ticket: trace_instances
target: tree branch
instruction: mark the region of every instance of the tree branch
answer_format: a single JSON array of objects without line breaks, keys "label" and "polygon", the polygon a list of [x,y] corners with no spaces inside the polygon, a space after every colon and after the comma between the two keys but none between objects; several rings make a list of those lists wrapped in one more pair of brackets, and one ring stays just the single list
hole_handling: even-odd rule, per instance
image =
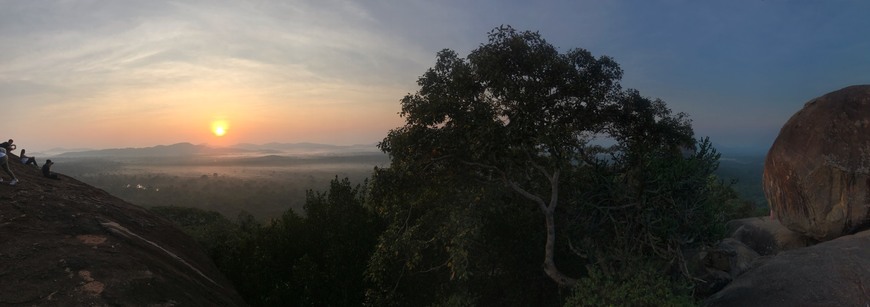
[{"label": "tree branch", "polygon": [[531,193],[527,191],[522,188],[517,184],[504,178],[506,184],[515,191],[524,197],[538,204],[540,209],[545,212],[548,210],[548,206],[544,200],[538,196]]},{"label": "tree branch", "polygon": [[571,287],[576,283],[576,279],[569,277],[561,272],[555,264],[555,251],[556,231],[554,214],[558,201],[559,187],[561,168],[556,168],[551,176],[542,166],[533,162],[529,155],[529,160],[532,165],[544,174],[551,186],[551,192],[549,204],[542,198],[522,188],[515,182],[508,179],[505,172],[494,166],[484,164],[475,162],[461,161],[460,162],[467,165],[493,170],[500,174],[504,183],[516,192],[537,204],[545,218],[546,235],[545,252],[543,264],[543,269],[547,275],[560,286],[565,287]]},{"label": "tree branch", "polygon": [[548,206],[549,209],[554,211],[558,203],[559,186],[561,169],[560,168],[556,168],[552,176],[548,178],[550,181],[551,189],[551,193],[550,202]]},{"label": "tree branch", "polygon": [[526,151],[525,153],[528,159],[528,162],[536,169],[542,173],[542,175],[549,179],[551,176],[546,170],[545,168],[535,162],[531,154]]}]

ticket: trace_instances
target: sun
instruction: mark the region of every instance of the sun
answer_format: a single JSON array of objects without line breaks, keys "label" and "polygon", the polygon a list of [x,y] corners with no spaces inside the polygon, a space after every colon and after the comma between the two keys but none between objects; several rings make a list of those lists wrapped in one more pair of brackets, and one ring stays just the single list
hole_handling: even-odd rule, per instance
[{"label": "sun", "polygon": [[217,120],[212,122],[211,126],[211,130],[214,135],[219,137],[223,136],[227,133],[228,129],[228,125],[226,121],[222,120]]}]

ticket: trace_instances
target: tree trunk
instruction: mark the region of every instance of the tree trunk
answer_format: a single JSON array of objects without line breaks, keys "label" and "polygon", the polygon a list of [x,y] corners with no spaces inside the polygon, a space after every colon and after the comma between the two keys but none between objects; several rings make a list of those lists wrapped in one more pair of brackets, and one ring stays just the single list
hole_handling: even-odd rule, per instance
[{"label": "tree trunk", "polygon": [[543,266],[545,273],[561,287],[572,287],[576,282],[576,280],[565,275],[557,268],[554,260],[555,248],[555,242],[556,238],[555,233],[555,226],[554,213],[551,207],[543,210],[543,214],[545,215],[545,220],[547,235],[545,249],[545,254]]},{"label": "tree trunk", "polygon": [[556,169],[552,175],[544,174],[550,179],[551,192],[549,204],[540,197],[525,190],[514,182],[505,180],[505,183],[515,191],[538,205],[545,218],[545,224],[547,233],[543,266],[545,273],[555,282],[561,287],[572,287],[576,282],[576,280],[563,274],[557,267],[554,260],[556,235],[555,232],[555,220],[554,216],[555,208],[558,203],[560,170]]}]

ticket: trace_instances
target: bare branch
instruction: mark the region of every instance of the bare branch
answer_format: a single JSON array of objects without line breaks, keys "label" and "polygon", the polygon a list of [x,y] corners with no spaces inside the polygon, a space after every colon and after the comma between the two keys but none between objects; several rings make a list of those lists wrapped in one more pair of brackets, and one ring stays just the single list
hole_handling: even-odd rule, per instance
[{"label": "bare branch", "polygon": [[463,160],[459,160],[461,161],[459,162],[470,166],[474,166],[497,171],[501,174],[504,174],[500,169],[494,166],[489,165],[480,163],[467,161]]},{"label": "bare branch", "polygon": [[551,185],[551,193],[550,202],[548,206],[549,210],[554,210],[558,203],[559,189],[559,179],[561,171],[561,168],[556,168],[554,172],[552,177],[549,178]]},{"label": "bare branch", "polygon": [[448,258],[448,260],[441,264],[422,271],[417,271],[420,273],[428,273],[444,267],[445,267],[449,264],[450,260]]},{"label": "bare branch", "polygon": [[529,152],[526,151],[525,153],[528,159],[528,161],[533,167],[539,171],[547,178],[551,178],[551,175],[547,172],[545,168],[535,162],[532,156]]},{"label": "bare branch", "polygon": [[587,259],[589,258],[587,254],[574,246],[569,238],[568,243],[569,250],[570,250],[576,255],[585,259]]},{"label": "bare branch", "polygon": [[547,204],[542,198],[527,191],[522,188],[514,182],[505,179],[505,183],[512,189],[526,198],[538,204],[540,208],[543,212],[547,212],[548,208]]}]

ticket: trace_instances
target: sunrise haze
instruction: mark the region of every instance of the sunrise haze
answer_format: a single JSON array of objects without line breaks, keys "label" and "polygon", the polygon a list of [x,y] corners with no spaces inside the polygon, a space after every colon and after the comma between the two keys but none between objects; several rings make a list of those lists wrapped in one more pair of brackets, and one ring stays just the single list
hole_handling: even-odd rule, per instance
[{"label": "sunrise haze", "polygon": [[783,123],[808,100],[849,85],[867,83],[870,69],[870,17],[870,2],[858,1],[394,1],[0,1],[0,131],[0,139],[14,138],[20,147],[36,152],[58,147],[73,148],[143,147],[182,142],[226,146],[238,143],[311,142],[343,145],[376,143],[401,124],[399,99],[417,90],[416,79],[435,63],[435,53],[446,47],[464,56],[485,41],[487,32],[502,24],[538,32],[563,52],[577,47],[614,58],[624,70],[623,86],[638,89],[643,95],[663,99],[675,111],[689,113],[697,136],[710,136],[715,144],[731,148],[767,149]]}]

